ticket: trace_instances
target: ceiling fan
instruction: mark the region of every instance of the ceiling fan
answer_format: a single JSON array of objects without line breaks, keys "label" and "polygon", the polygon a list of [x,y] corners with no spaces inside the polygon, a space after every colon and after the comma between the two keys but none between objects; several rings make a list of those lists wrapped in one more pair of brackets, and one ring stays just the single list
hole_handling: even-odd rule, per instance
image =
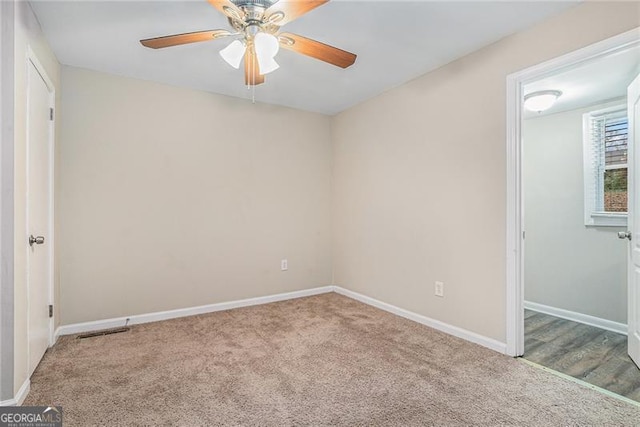
[{"label": "ceiling fan", "polygon": [[227,17],[233,31],[221,29],[178,34],[141,40],[142,45],[155,49],[197,42],[214,40],[226,37],[237,38],[219,52],[225,61],[238,70],[244,57],[245,84],[253,86],[265,83],[264,75],[280,67],[274,59],[280,47],[344,68],[351,66],[356,61],[356,55],[329,45],[296,34],[279,32],[281,27],[329,1],[330,0],[207,0],[210,4]]}]

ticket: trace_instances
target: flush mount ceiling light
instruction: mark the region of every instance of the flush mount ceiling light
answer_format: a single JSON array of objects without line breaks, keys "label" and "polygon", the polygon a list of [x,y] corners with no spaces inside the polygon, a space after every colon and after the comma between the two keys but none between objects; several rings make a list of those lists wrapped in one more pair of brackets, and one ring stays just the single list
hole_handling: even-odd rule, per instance
[{"label": "flush mount ceiling light", "polygon": [[562,95],[562,91],[552,90],[544,90],[535,92],[525,95],[524,100],[524,107],[528,110],[536,112],[541,112],[546,110],[552,107],[558,98]]},{"label": "flush mount ceiling light", "polygon": [[233,31],[218,29],[166,36],[141,40],[142,45],[155,49],[217,39],[227,37],[237,37],[229,45],[220,51],[220,55],[228,64],[237,69],[244,58],[245,82],[250,87],[264,83],[264,75],[276,70],[279,66],[275,59],[280,47],[344,68],[351,66],[356,60],[355,54],[291,33],[281,33],[280,28],[286,24],[329,1],[330,0],[207,0],[211,5],[226,16]]}]

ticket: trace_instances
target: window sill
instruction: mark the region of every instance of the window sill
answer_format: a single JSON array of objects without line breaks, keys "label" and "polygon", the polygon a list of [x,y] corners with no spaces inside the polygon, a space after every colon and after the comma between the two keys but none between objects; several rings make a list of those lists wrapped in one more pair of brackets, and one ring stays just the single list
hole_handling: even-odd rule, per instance
[{"label": "window sill", "polygon": [[627,227],[627,213],[591,213],[587,219],[586,226],[599,226],[622,227]]}]

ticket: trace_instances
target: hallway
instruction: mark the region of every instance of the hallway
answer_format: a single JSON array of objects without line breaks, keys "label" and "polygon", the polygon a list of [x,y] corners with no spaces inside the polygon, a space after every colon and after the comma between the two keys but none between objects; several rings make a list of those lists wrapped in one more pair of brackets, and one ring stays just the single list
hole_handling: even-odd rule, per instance
[{"label": "hallway", "polygon": [[640,402],[640,371],[627,355],[627,337],[624,335],[525,309],[525,359],[634,400]]}]

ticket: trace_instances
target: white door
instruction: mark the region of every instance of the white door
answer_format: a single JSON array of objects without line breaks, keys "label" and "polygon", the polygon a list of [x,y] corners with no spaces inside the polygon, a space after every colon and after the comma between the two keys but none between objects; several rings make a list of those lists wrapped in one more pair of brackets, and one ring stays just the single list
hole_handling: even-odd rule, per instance
[{"label": "white door", "polygon": [[628,192],[629,196],[628,211],[628,231],[625,236],[623,232],[620,237],[626,237],[630,239],[629,261],[628,308],[628,352],[633,361],[640,367],[640,194],[637,193],[640,189],[640,74],[635,79],[628,88],[629,147],[628,152]]},{"label": "white door", "polygon": [[29,351],[29,376],[33,373],[49,345],[49,336],[50,320],[49,316],[51,267],[51,246],[49,241],[51,209],[50,160],[51,153],[50,146],[52,142],[51,92],[45,81],[34,64],[29,60],[27,79],[27,151],[28,155],[27,192],[27,231],[31,236],[25,236],[28,242],[28,315]]}]

